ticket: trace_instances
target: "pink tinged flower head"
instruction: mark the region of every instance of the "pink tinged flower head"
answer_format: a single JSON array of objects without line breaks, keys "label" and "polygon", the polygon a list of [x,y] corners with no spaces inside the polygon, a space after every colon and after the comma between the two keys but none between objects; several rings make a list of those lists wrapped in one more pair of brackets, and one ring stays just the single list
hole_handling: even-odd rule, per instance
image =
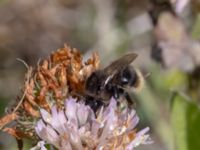
[{"label": "pink tinged flower head", "polygon": [[51,144],[57,148],[62,150],[75,149],[81,150],[90,149],[125,149],[129,150],[133,149],[141,144],[148,144],[152,142],[148,134],[149,129],[148,127],[138,132],[137,133],[135,128],[139,121],[139,119],[136,114],[135,110],[127,108],[123,110],[120,110],[117,105],[116,100],[112,98],[108,106],[100,109],[96,115],[92,109],[88,106],[81,102],[76,102],[76,99],[70,98],[66,100],[64,109],[58,110],[56,106],[52,106],[51,113],[49,113],[41,108],[41,113],[42,119],[38,121],[35,128],[36,132],[41,139],[42,140],[49,144]]},{"label": "pink tinged flower head", "polygon": [[182,13],[184,9],[188,4],[190,1],[191,0],[171,0],[171,3],[174,4],[175,8],[175,10],[178,14]]}]

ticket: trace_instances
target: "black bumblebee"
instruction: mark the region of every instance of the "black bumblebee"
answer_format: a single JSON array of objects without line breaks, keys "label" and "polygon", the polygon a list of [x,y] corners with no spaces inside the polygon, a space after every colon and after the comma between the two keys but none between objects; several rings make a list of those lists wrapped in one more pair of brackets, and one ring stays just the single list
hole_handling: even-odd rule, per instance
[{"label": "black bumblebee", "polygon": [[117,100],[121,97],[119,96],[124,96],[127,101],[129,106],[133,105],[133,102],[130,97],[127,91],[129,88],[133,88],[133,90],[140,90],[143,84],[143,77],[140,72],[140,71],[134,68],[130,65],[133,60],[135,60],[138,54],[132,53],[125,55],[113,62],[108,66],[101,70],[98,70],[92,73],[87,79],[85,84],[86,96],[87,94],[86,103],[89,105],[95,110],[100,106],[108,103],[111,97],[113,97]]}]

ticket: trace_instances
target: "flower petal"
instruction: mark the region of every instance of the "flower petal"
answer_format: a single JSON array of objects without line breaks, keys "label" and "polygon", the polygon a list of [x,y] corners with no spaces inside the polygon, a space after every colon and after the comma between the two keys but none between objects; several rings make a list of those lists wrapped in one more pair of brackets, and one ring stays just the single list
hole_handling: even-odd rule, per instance
[{"label": "flower petal", "polygon": [[84,104],[80,104],[78,109],[77,112],[77,116],[80,127],[81,126],[85,124],[88,118],[89,112],[88,106],[87,108]]},{"label": "flower petal", "polygon": [[131,150],[135,147],[139,146],[141,144],[149,144],[153,142],[149,137],[149,135],[144,133],[147,133],[149,131],[149,127],[147,127],[145,128],[139,132],[137,133],[135,138],[126,148],[126,150]]},{"label": "flower petal", "polygon": [[65,109],[66,107],[65,113],[69,121],[70,121],[74,120],[72,121],[78,125],[77,114],[77,105],[79,104],[77,104],[75,99],[72,98],[68,98],[70,99],[66,100],[65,105]]},{"label": "flower petal", "polygon": [[40,112],[43,120],[47,123],[51,123],[52,117],[49,113],[50,112],[48,112],[44,109],[40,109]]},{"label": "flower petal", "polygon": [[43,141],[39,141],[36,146],[31,148],[30,150],[46,150],[48,149],[44,146],[45,144],[45,142]]}]

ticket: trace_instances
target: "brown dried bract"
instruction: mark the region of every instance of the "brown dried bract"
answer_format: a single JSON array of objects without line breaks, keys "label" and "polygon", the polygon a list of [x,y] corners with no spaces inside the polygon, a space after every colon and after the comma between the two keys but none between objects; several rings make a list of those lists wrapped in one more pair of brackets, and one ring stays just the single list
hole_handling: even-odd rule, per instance
[{"label": "brown dried bract", "polygon": [[17,119],[19,117],[15,114],[17,113],[10,113],[12,114],[8,114],[1,118],[0,121],[0,129],[1,129],[6,125],[11,122]]},{"label": "brown dried bract", "polygon": [[27,137],[24,133],[13,128],[6,128],[2,131],[6,132],[11,135],[17,138],[17,139],[21,139],[25,137]]}]

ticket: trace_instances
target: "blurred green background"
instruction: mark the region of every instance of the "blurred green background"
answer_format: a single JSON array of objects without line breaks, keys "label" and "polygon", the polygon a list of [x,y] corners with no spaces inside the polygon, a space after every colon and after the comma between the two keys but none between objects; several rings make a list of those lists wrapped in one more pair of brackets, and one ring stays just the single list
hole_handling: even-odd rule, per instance
[{"label": "blurred green background", "polygon": [[[24,60],[28,65],[35,66],[39,60],[45,58],[53,51],[62,47],[66,43],[70,46],[79,49],[83,53],[86,59],[94,50],[99,53],[101,60],[101,65],[103,66],[120,56],[128,52],[134,52],[139,55],[133,65],[140,68],[145,78],[145,87],[140,93],[132,94],[136,102],[136,107],[140,120],[139,129],[149,125],[151,129],[150,134],[154,142],[153,144],[139,146],[138,150],[200,150],[200,112],[199,108],[200,96],[200,73],[199,69],[200,61],[200,47],[199,43],[200,33],[200,18],[199,12],[200,4],[199,0],[173,0],[169,1],[163,0],[84,0],[42,0],[38,1],[34,0],[0,0],[0,116],[4,116],[7,106],[11,105],[20,91],[22,86],[26,68],[17,58]],[[0,134],[0,150],[14,150],[18,148],[14,138],[2,132]],[[156,9],[157,23],[153,24],[149,11]],[[166,2],[168,2],[174,12],[168,11]],[[167,11],[169,15],[161,15]]]}]

